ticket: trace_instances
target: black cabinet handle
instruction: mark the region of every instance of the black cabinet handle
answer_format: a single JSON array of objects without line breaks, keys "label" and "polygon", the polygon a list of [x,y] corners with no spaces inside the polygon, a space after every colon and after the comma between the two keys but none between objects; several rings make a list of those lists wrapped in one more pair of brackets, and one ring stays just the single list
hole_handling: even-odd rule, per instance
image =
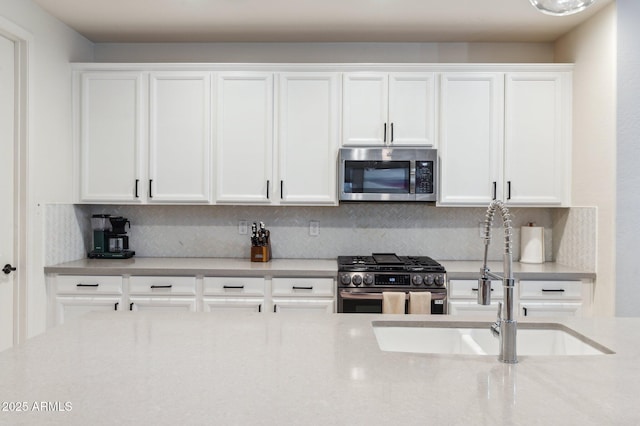
[{"label": "black cabinet handle", "polygon": [[5,264],[2,270],[4,273],[5,274],[9,274],[14,271],[16,271],[16,267],[14,267],[10,264]]},{"label": "black cabinet handle", "polygon": [[[471,290],[476,292],[480,290],[477,288],[472,288]],[[490,291],[494,291],[493,287],[492,289],[491,287]]]},{"label": "black cabinet handle", "polygon": [[80,287],[98,287],[99,285],[98,283],[90,284],[79,283],[75,286]]},{"label": "black cabinet handle", "polygon": [[262,304],[259,304],[258,307],[258,312],[261,313]]},{"label": "black cabinet handle", "polygon": [[149,179],[149,198],[153,198],[152,191],[152,185],[153,179]]},{"label": "black cabinet handle", "polygon": [[390,125],[391,137],[390,141],[393,142],[394,140],[394,124],[393,121]]},{"label": "black cabinet handle", "polygon": [[132,302],[129,307],[130,311],[134,310],[133,309],[133,307],[134,303]]},{"label": "black cabinet handle", "polygon": [[295,290],[313,290],[313,286],[293,286],[292,289]]},{"label": "black cabinet handle", "polygon": [[139,198],[139,192],[138,188],[139,184],[139,179],[135,179],[135,198]]},{"label": "black cabinet handle", "polygon": [[116,302],[114,306],[114,310],[116,311],[118,310],[119,302]]},{"label": "black cabinet handle", "polygon": [[497,183],[495,180],[492,184],[492,200],[496,200],[497,196]]},{"label": "black cabinet handle", "polygon": [[542,292],[547,292],[562,293],[566,291],[563,289],[542,289]]},{"label": "black cabinet handle", "polygon": [[277,306],[278,305],[274,304],[273,311],[275,314],[277,311]]},{"label": "black cabinet handle", "polygon": [[283,180],[281,180],[280,183],[280,199],[283,199]]},{"label": "black cabinet handle", "polygon": [[169,285],[151,285],[150,287],[151,289],[168,288],[172,288],[172,284],[167,284]]},{"label": "black cabinet handle", "polygon": [[387,123],[384,123],[384,127],[383,142],[386,143],[387,139]]},{"label": "black cabinet handle", "polygon": [[223,289],[244,289],[244,285],[223,285]]},{"label": "black cabinet handle", "polygon": [[523,315],[526,316],[528,315],[528,308],[524,307],[523,308]]},{"label": "black cabinet handle", "polygon": [[511,198],[511,181],[508,181],[507,184],[507,189],[508,187],[507,193],[508,191],[507,199],[510,200]]},{"label": "black cabinet handle", "polygon": [[271,181],[267,180],[267,184],[266,197],[268,199],[270,198],[269,194],[269,190],[270,182]]}]

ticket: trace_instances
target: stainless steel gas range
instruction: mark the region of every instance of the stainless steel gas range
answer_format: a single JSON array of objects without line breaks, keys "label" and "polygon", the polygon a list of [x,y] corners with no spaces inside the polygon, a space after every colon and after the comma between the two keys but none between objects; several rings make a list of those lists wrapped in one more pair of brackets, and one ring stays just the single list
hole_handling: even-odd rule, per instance
[{"label": "stainless steel gas range", "polygon": [[410,292],[431,292],[431,314],[447,314],[447,306],[446,270],[443,266],[429,257],[421,256],[399,256],[394,253],[375,253],[370,256],[338,256],[338,291],[338,313],[382,313],[382,306],[383,292],[405,292],[407,300]]}]

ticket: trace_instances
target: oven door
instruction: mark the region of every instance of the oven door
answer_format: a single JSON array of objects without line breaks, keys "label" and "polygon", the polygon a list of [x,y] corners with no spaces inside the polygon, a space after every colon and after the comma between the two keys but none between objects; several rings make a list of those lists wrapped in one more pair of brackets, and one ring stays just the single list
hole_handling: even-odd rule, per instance
[{"label": "oven door", "polygon": [[[352,289],[340,289],[338,292],[338,313],[382,313],[382,291],[359,291]],[[446,290],[441,291],[432,291],[431,314],[447,314],[447,301]],[[408,312],[408,293],[405,304],[405,312]]]}]

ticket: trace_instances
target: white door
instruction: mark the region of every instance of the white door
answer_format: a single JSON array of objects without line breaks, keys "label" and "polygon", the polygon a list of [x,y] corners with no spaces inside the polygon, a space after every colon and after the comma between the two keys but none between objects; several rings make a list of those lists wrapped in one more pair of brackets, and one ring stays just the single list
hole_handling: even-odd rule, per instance
[{"label": "white door", "polygon": [[338,73],[289,73],[280,75],[279,118],[278,132],[279,168],[278,197],[281,204],[337,204],[336,170],[339,141]]},{"label": "white door", "polygon": [[385,145],[388,141],[388,97],[388,75],[376,73],[355,73],[344,75],[343,88],[344,92],[343,101],[343,145]]},{"label": "white door", "polygon": [[407,145],[434,146],[435,132],[434,124],[435,118],[435,88],[434,77],[432,73],[396,73],[389,76],[389,98],[388,139],[392,145]]},{"label": "white door", "polygon": [[210,125],[211,117],[210,74],[206,72],[153,72],[150,77],[150,124],[149,147],[149,202],[210,202]]},{"label": "white door", "polygon": [[458,73],[449,73],[441,76],[440,85],[440,132],[439,153],[442,163],[441,172],[440,205],[487,205],[492,199],[501,198],[502,176],[503,112],[503,91],[502,74]]},{"label": "white door", "polygon": [[273,76],[269,73],[219,73],[217,79],[216,142],[217,146],[216,165],[217,171],[216,202],[263,203],[270,203],[275,196],[272,174],[273,136]]},{"label": "white door", "polygon": [[[14,264],[14,193],[14,127],[15,117],[14,113],[15,101],[15,47],[14,42],[0,36],[0,198],[3,204],[0,210],[0,269],[6,264]],[[0,272],[0,351],[12,346],[14,339],[14,278],[15,274]]]}]

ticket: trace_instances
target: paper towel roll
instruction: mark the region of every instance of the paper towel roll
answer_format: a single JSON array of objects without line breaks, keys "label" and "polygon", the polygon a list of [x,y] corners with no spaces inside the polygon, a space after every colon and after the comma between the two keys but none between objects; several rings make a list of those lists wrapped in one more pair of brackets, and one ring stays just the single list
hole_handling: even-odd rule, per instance
[{"label": "paper towel roll", "polygon": [[544,248],[544,228],[535,226],[523,226],[521,229],[521,252],[520,262],[525,263],[544,263],[545,259]]}]

